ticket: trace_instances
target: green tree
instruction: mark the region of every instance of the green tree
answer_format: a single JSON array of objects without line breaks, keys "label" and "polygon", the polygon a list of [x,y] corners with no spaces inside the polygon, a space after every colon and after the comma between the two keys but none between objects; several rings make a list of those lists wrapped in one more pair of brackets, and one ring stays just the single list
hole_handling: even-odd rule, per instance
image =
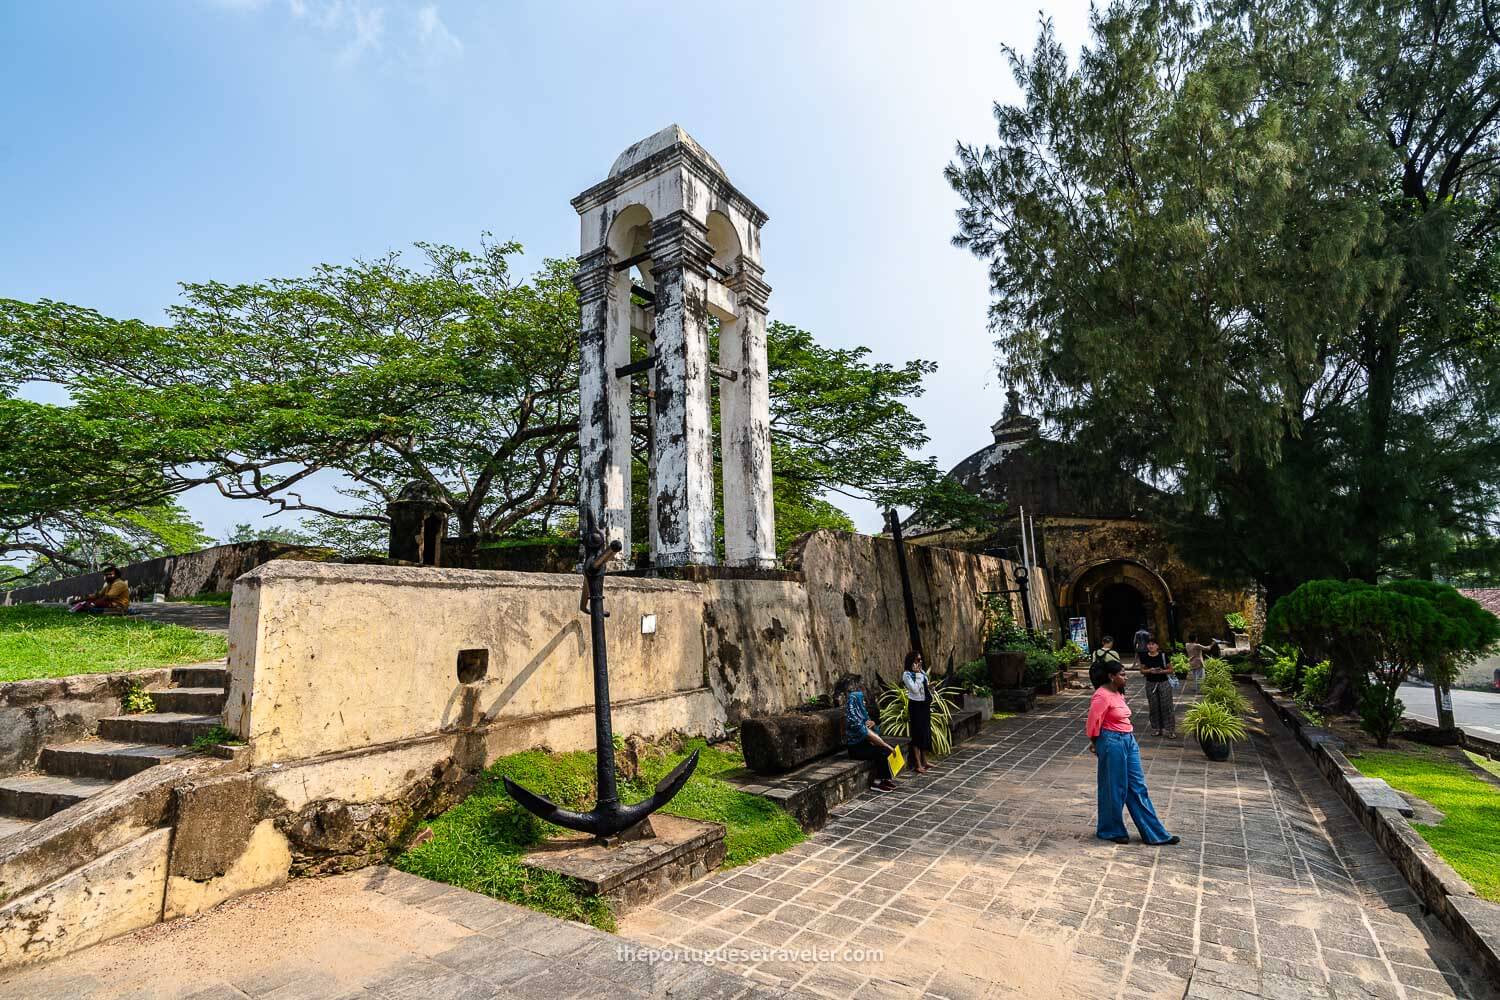
[{"label": "green tree", "polygon": [[1437,685],[1450,684],[1462,666],[1490,650],[1500,638],[1500,620],[1447,585],[1417,580],[1394,581],[1375,586],[1359,581],[1312,580],[1300,586],[1274,604],[1267,622],[1267,639],[1294,645],[1309,659],[1329,658],[1335,675],[1329,697],[1341,711],[1359,703],[1362,723],[1383,747],[1403,714],[1397,690],[1418,669]]},{"label": "green tree", "polygon": [[1175,3],[1119,0],[1093,16],[1093,43],[1073,66],[1048,24],[1031,56],[1009,53],[1022,100],[996,106],[997,141],[984,147],[960,144],[946,176],[964,200],[955,241],[990,263],[991,317],[1004,374],[1042,400],[1049,420],[1103,463],[1144,475],[1173,495],[1166,516],[1186,554],[1219,575],[1258,580],[1275,599],[1306,579],[1440,574],[1448,567],[1494,566],[1500,487],[1500,307],[1500,49],[1487,34],[1479,0],[1391,5],[1368,0]]},{"label": "green tree", "polygon": [[0,384],[0,559],[13,563],[0,569],[0,586],[12,587],[70,576],[112,562],[121,564],[198,547],[207,540],[200,529],[172,499],[178,488],[165,477],[151,431],[111,411],[88,404],[67,406],[7,397]]},{"label": "green tree", "polygon": [[1428,601],[1442,621],[1443,632],[1440,642],[1435,644],[1432,658],[1422,664],[1423,675],[1433,686],[1439,729],[1453,737],[1457,727],[1451,704],[1451,684],[1458,679],[1464,668],[1489,652],[1500,640],[1500,619],[1473,600],[1464,596],[1451,586],[1426,580],[1400,580],[1385,585],[1391,590]]},{"label": "green tree", "polygon": [[[453,531],[490,536],[543,535],[572,525],[576,508],[578,316],[571,261],[548,261],[529,280],[515,280],[510,269],[518,245],[484,242],[479,252],[419,243],[423,264],[411,268],[395,253],[371,262],[319,266],[309,276],[244,284],[189,283],[165,327],[113,319],[63,303],[0,300],[0,387],[42,382],[67,392],[72,405],[43,408],[64,434],[114,440],[111,469],[138,469],[142,485],[123,499],[155,489],[164,497],[207,482],[227,497],[258,500],[311,516],[302,529],[350,554],[383,547],[387,503],[413,479],[432,485],[454,508]],[[776,322],[769,331],[774,487],[781,543],[814,526],[852,526],[830,497],[848,496],[931,511],[955,522],[989,509],[942,477],[933,460],[912,458],[928,441],[908,403],[934,368],[929,362],[871,363],[866,350],[824,349],[805,331]],[[30,510],[50,510],[79,490],[61,457],[40,478],[23,477]],[[342,500],[330,505],[306,498],[310,478],[335,473]],[[637,474],[645,472],[642,435]]]}]

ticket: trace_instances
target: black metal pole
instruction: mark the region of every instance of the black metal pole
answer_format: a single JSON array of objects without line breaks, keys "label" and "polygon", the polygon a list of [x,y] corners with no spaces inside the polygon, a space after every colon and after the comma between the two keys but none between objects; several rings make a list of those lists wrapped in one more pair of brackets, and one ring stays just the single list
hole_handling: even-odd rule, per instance
[{"label": "black metal pole", "polygon": [[910,581],[906,558],[904,540],[899,515],[893,507],[886,511],[887,522],[896,546],[898,567],[902,588],[904,608],[908,629],[911,649],[922,655],[925,660],[916,614],[913,592]]},{"label": "black metal pole", "polygon": [[594,689],[596,729],[596,750],[598,810],[610,813],[619,805],[612,728],[612,718],[609,688],[603,589],[604,565],[614,550],[604,548],[602,544],[596,549],[591,544],[589,554],[588,579],[591,626],[591,646],[594,674]]}]

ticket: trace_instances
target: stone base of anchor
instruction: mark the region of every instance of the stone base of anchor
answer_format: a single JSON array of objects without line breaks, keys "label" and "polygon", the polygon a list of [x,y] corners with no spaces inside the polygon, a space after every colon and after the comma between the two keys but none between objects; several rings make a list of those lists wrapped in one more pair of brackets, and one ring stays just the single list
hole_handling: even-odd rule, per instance
[{"label": "stone base of anchor", "polygon": [[575,884],[584,893],[601,896],[613,912],[620,914],[647,904],[716,870],[725,858],[724,825],[699,821],[658,813],[634,827],[610,838],[612,843],[601,844],[595,836],[580,834],[554,838],[523,858],[525,866],[560,874]]}]

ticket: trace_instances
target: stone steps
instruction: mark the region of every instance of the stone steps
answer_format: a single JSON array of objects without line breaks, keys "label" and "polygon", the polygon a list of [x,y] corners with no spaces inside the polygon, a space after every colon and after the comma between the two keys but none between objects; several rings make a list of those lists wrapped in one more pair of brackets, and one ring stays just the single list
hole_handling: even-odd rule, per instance
[{"label": "stone steps", "polygon": [[218,715],[164,712],[156,712],[103,718],[99,721],[98,734],[104,740],[133,743],[152,743],[173,746],[185,746],[191,744],[195,738],[222,724],[222,717]]},{"label": "stone steps", "polygon": [[109,779],[48,775],[21,775],[0,780],[0,812],[10,816],[37,820],[45,818],[92,795],[114,783]]},{"label": "stone steps", "polygon": [[171,673],[172,683],[177,686],[185,688],[214,688],[227,689],[229,681],[229,674],[226,666],[210,664],[198,664],[189,666],[173,668]]},{"label": "stone steps", "polygon": [[158,713],[205,715],[222,713],[227,692],[222,687],[175,687],[173,688],[149,692]]},{"label": "stone steps", "polygon": [[0,779],[0,840],[19,833],[34,823],[72,805],[113,784],[167,761],[191,753],[192,740],[220,725],[230,676],[224,663],[201,663],[171,668],[171,688],[150,691],[156,712],[108,717],[98,723],[96,738],[44,747],[38,763],[40,773]]},{"label": "stone steps", "polygon": [[40,762],[41,769],[48,774],[121,780],[162,762],[191,752],[189,748],[94,739],[45,747]]}]

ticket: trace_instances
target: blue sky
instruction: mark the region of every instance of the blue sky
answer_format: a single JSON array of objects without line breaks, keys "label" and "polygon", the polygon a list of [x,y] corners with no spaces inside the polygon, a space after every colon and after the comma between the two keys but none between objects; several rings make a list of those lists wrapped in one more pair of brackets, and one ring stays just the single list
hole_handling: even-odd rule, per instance
[{"label": "blue sky", "polygon": [[[0,2],[0,297],[70,300],[115,315],[160,320],[182,280],[240,281],[303,273],[314,264],[374,256],[424,240],[474,245],[483,231],[524,243],[531,261],[577,253],[577,218],[568,200],[601,178],[622,148],[674,121],[689,131],[724,165],[734,183],[771,215],[762,240],[773,316],[809,329],[825,344],[869,346],[876,358],[895,362],[918,356],[939,362],[926,396],[913,403],[933,438],[927,450],[947,467],[986,443],[1004,402],[984,321],[988,295],[982,263],[950,245],[957,199],[940,176],[956,140],[982,142],[993,135],[990,102],[1016,96],[1000,45],[1031,49],[1040,13],[1029,6],[974,2],[546,3],[367,0],[159,0],[147,3]],[[185,503],[213,535],[270,509],[199,490]],[[1086,39],[1087,3],[1056,0],[1045,11],[1072,50]],[[879,527],[875,511],[853,510],[862,529]]]}]

